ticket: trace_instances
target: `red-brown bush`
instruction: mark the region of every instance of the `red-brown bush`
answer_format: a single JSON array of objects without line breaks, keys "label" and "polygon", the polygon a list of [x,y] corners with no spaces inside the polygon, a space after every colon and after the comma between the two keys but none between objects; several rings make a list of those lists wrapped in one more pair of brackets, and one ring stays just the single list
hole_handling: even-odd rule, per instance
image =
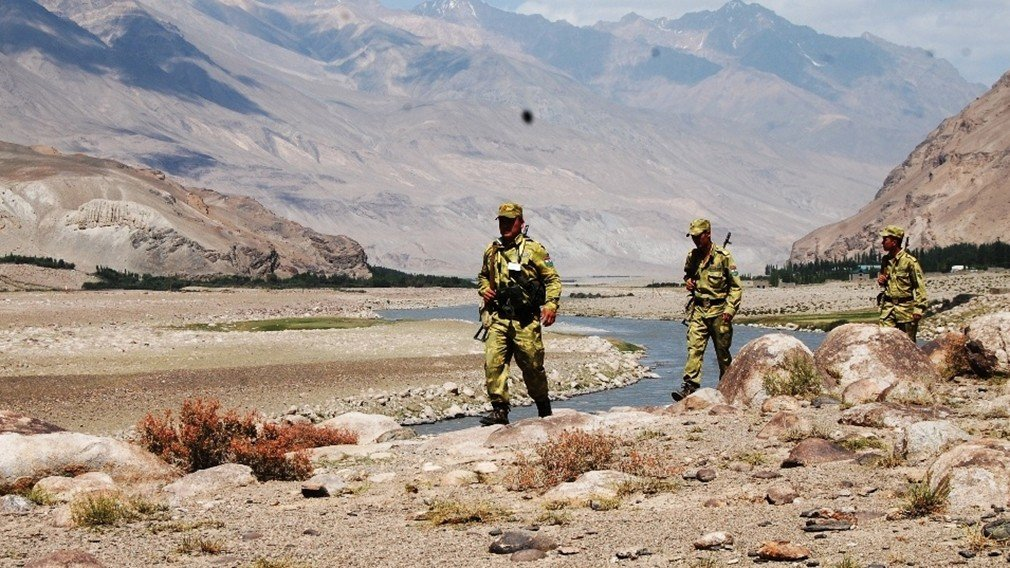
[{"label": "red-brown bush", "polygon": [[304,479],[311,475],[312,469],[306,449],[327,445],[357,443],[357,436],[345,430],[320,428],[305,424],[297,425],[259,424],[255,412],[242,416],[234,409],[222,414],[219,400],[198,398],[184,400],[177,422],[169,409],[160,418],[149,414],[138,424],[139,442],[151,452],[189,472],[232,462],[250,466],[259,480],[278,479],[285,480]]}]

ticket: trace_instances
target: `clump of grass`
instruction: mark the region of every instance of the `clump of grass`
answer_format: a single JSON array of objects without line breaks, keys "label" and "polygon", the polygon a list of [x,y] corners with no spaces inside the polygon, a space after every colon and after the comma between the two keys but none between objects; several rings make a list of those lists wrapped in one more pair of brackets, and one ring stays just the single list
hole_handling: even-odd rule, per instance
[{"label": "clump of grass", "polygon": [[735,456],[735,460],[757,467],[765,464],[769,461],[767,457],[764,453],[757,451],[752,452],[743,452]]},{"label": "clump of grass", "polygon": [[471,502],[463,502],[444,500],[436,500],[432,504],[427,518],[436,526],[451,524],[466,524],[488,522],[505,519],[511,516],[511,512],[505,509],[483,501]]},{"label": "clump of grass", "polygon": [[646,495],[654,495],[662,493],[671,493],[675,492],[680,488],[679,484],[675,481],[651,478],[641,478],[637,480],[621,483],[618,487],[618,496],[623,497],[639,493]]},{"label": "clump of grass", "polygon": [[214,399],[185,399],[177,421],[168,410],[160,418],[149,414],[137,425],[140,444],[153,453],[189,472],[200,470],[226,463],[238,463],[250,466],[259,480],[301,480],[311,476],[312,468],[306,449],[320,446],[357,443],[357,436],[350,432],[338,429],[317,428],[308,424],[259,424],[254,413],[241,415],[235,410],[221,411],[220,402]]},{"label": "clump of grass", "polygon": [[646,454],[637,450],[633,450],[616,462],[614,468],[625,473],[641,477],[664,479],[676,474],[678,468],[664,460],[663,456],[655,454]]},{"label": "clump of grass", "polygon": [[861,568],[861,564],[854,559],[846,555],[839,562],[832,565],[832,568]]},{"label": "clump of grass", "polygon": [[626,353],[636,353],[645,351],[644,347],[636,344],[621,340],[612,338],[607,339],[619,352]]},{"label": "clump of grass", "polygon": [[522,455],[518,455],[516,467],[509,475],[506,482],[509,488],[515,490],[542,490],[555,486],[560,483],[573,481],[580,475],[589,471],[605,469],[614,461],[614,450],[617,444],[617,438],[603,434],[575,430],[562,432],[558,438],[538,445],[535,450],[538,460]]},{"label": "clump of grass", "polygon": [[869,436],[871,437],[855,436],[857,437],[847,438],[839,442],[839,445],[851,451],[858,451],[870,448],[875,449],[889,449],[889,444],[880,438]]},{"label": "clump of grass", "polygon": [[31,502],[39,506],[46,506],[54,504],[56,501],[55,496],[48,492],[42,489],[33,487],[33,488],[23,493],[22,496]]},{"label": "clump of grass", "polygon": [[220,554],[224,549],[223,544],[219,541],[206,539],[202,537],[188,537],[184,537],[176,551],[182,554],[199,555],[201,554],[212,555]]},{"label": "clump of grass", "polygon": [[904,516],[910,518],[916,518],[941,513],[946,509],[951,488],[949,475],[942,477],[933,488],[931,475],[927,474],[924,480],[916,483],[912,483],[905,493],[905,502],[901,509]]},{"label": "clump of grass", "polygon": [[997,545],[996,541],[990,539],[984,535],[983,528],[981,523],[977,523],[973,525],[964,526],[965,534],[965,541],[969,550],[978,553],[993,548]]},{"label": "clump of grass", "polygon": [[786,395],[800,398],[811,399],[819,395],[822,389],[822,382],[811,361],[800,353],[790,353],[784,360],[781,371],[769,373],[763,379],[763,386],[766,393],[770,396]]},{"label": "clump of grass", "polygon": [[879,468],[894,468],[905,464],[905,458],[892,449],[886,453],[873,458],[869,465]]},{"label": "clump of grass", "polygon": [[607,511],[619,509],[621,503],[621,499],[618,495],[617,497],[595,497],[589,500],[588,504],[591,509],[595,511]]},{"label": "clump of grass", "polygon": [[535,519],[536,523],[547,526],[564,526],[570,524],[572,520],[572,516],[568,512],[560,510],[545,510]]},{"label": "clump of grass", "polygon": [[147,529],[153,534],[158,534],[164,532],[170,532],[174,533],[185,532],[202,528],[222,528],[226,525],[220,521],[203,520],[190,522],[175,521],[162,523],[152,523]]},{"label": "clump of grass", "polygon": [[77,526],[90,527],[111,526],[137,519],[139,515],[120,494],[112,493],[93,493],[85,495],[71,503],[70,508],[72,522]]},{"label": "clump of grass", "polygon": [[694,558],[688,568],[718,568],[719,565],[716,559],[712,557],[704,557],[700,558]]}]

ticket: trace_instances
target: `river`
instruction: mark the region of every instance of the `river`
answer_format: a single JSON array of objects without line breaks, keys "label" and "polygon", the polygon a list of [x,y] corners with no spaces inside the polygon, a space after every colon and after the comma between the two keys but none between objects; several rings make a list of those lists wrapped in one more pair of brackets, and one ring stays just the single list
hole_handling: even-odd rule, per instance
[{"label": "river", "polygon": [[[641,363],[659,375],[659,379],[645,379],[626,387],[587,394],[551,403],[554,408],[570,408],[585,412],[606,410],[616,406],[640,406],[668,404],[672,402],[670,392],[680,387],[682,370],[686,359],[685,326],[678,321],[570,316],[562,315],[549,330],[560,332],[599,336],[618,339],[644,347],[646,351]],[[446,319],[472,321],[475,332],[478,326],[476,309],[473,305],[409,310],[383,310],[378,313],[384,318],[394,320],[429,320]],[[736,325],[731,353],[736,353],[741,347],[759,336],[775,332],[788,334],[800,339],[810,350],[815,350],[825,338],[825,333],[798,331],[784,331]],[[411,427],[420,434],[432,434],[477,426],[479,417],[464,417]],[[715,387],[718,381],[718,366],[711,343],[705,355],[702,387]],[[513,408],[509,417],[514,420],[536,416],[535,406]],[[550,371],[550,350],[548,345],[544,366]],[[475,373],[482,373],[482,369],[475,369]]]}]

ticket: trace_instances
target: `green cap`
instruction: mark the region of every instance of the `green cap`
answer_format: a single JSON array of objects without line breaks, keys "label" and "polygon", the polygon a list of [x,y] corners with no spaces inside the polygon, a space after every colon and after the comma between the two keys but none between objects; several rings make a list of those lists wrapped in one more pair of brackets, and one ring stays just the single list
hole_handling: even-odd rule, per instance
[{"label": "green cap", "polygon": [[711,230],[711,226],[710,222],[706,219],[699,218],[694,220],[690,224],[689,231],[687,236],[696,236]]},{"label": "green cap", "polygon": [[894,237],[900,239],[904,238],[905,231],[901,227],[894,225],[889,225],[882,230],[880,234],[881,237]]},{"label": "green cap", "polygon": [[507,202],[499,205],[497,218],[506,218],[515,219],[523,216],[523,212],[522,208],[519,204],[512,202]]}]

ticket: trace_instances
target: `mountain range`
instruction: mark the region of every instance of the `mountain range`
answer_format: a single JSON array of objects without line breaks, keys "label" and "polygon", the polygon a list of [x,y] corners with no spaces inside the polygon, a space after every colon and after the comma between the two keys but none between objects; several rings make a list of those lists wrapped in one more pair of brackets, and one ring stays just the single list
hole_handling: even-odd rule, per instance
[{"label": "mountain range", "polygon": [[950,64],[921,49],[896,46],[876,37],[835,38],[790,23],[763,7],[734,0],[717,10],[652,21],[634,15],[586,28],[498,10],[475,0],[426,1],[411,12],[389,10],[370,0],[4,0],[0,6],[0,138],[21,144],[44,144],[164,171],[186,184],[254,198],[275,213],[323,233],[346,234],[363,244],[371,263],[410,271],[472,275],[483,248],[496,234],[494,210],[504,199],[523,202],[533,237],[546,243],[564,276],[615,274],[670,275],[690,242],[682,235],[690,218],[710,217],[719,236],[731,229],[735,254],[744,271],[783,258],[798,235],[851,213],[868,199],[888,169],[940,122],[985,89],[964,81]]},{"label": "mountain range", "polygon": [[956,115],[944,121],[919,144],[900,165],[892,170],[873,199],[850,218],[816,229],[793,244],[790,260],[798,264],[816,260],[840,260],[878,248],[881,227],[893,224],[905,228],[909,246],[925,249],[961,243],[986,243],[1010,240],[1010,131],[1010,71],[987,92]]}]

